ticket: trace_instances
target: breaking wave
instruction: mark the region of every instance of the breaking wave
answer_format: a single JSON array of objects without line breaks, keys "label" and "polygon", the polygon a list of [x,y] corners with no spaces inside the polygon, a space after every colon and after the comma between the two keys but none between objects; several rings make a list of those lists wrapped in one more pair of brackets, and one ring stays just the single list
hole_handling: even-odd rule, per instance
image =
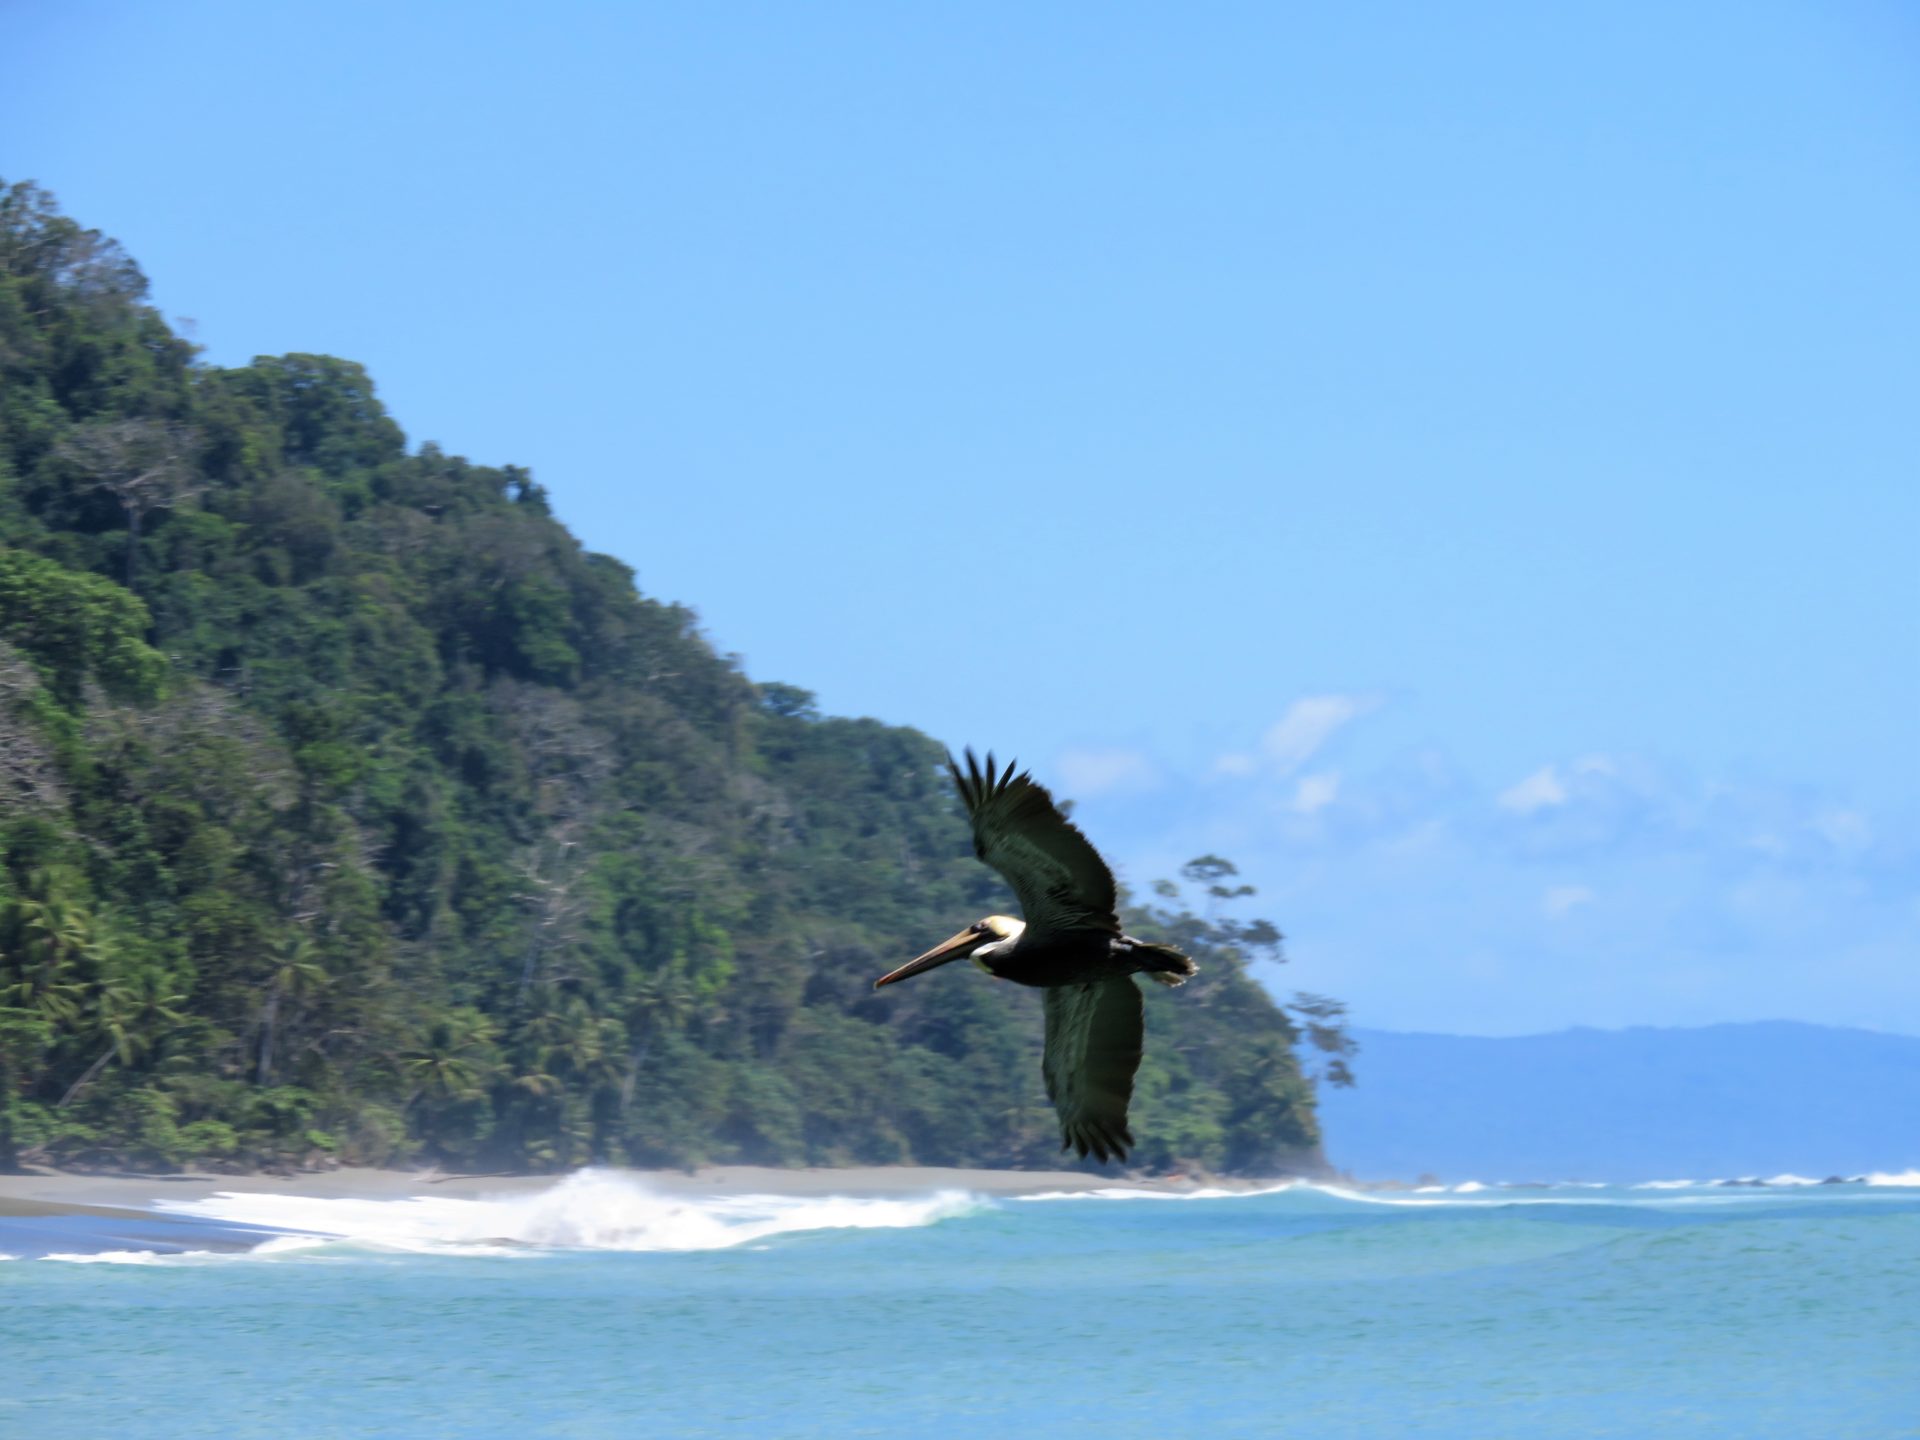
[{"label": "breaking wave", "polygon": [[1173,1191],[1118,1187],[1084,1191],[1061,1191],[1013,1197],[1018,1203],[1074,1201],[1186,1201],[1241,1200],[1286,1194],[1300,1197],[1364,1205],[1419,1208],[1446,1207],[1485,1209],[1504,1206],[1621,1204],[1629,1206],[1694,1205],[1764,1199],[1768,1193],[1818,1187],[1862,1198],[1866,1188],[1920,1188],[1920,1169],[1820,1179],[1789,1173],[1771,1176],[1716,1179],[1666,1179],[1617,1184],[1589,1181],[1571,1181],[1514,1183],[1469,1180],[1453,1184],[1406,1185],[1292,1180],[1259,1187],[1210,1187]]},{"label": "breaking wave", "polygon": [[157,1208],[170,1215],[287,1232],[256,1247],[251,1253],[268,1255],[339,1242],[403,1251],[505,1256],[532,1250],[584,1250],[672,1252],[719,1250],[796,1232],[919,1227],[970,1212],[983,1202],[960,1190],[908,1198],[801,1197],[769,1195],[674,1197],[612,1172],[587,1169],[534,1193],[472,1197],[416,1196],[403,1199],[324,1198],[298,1195],[225,1192],[194,1201],[162,1202]]},{"label": "breaking wave", "polygon": [[1910,1169],[1902,1172],[1892,1173],[1876,1172],[1865,1177],[1865,1183],[1871,1186],[1886,1187],[1920,1188],[1920,1169]]},{"label": "breaking wave", "polygon": [[40,1257],[44,1260],[76,1264],[147,1265],[171,1265],[227,1259],[232,1256],[209,1251],[163,1251],[122,1249],[81,1252],[50,1252]]},{"label": "breaking wave", "polygon": [[[41,1258],[78,1264],[195,1265],[277,1256],[321,1259],[368,1251],[467,1256],[523,1256],[542,1252],[595,1251],[674,1253],[726,1250],[808,1232],[917,1228],[984,1211],[1051,1202],[1262,1202],[1319,1214],[1365,1207],[1449,1208],[1483,1212],[1511,1207],[1604,1205],[1651,1209],[1746,1206],[1821,1186],[1837,1200],[1903,1199],[1893,1192],[1920,1190],[1920,1168],[1822,1180],[1794,1174],[1719,1180],[1665,1179],[1622,1185],[1481,1182],[1414,1186],[1292,1180],[1242,1187],[1219,1185],[1176,1190],[1121,1186],[986,1198],[957,1188],[913,1196],[675,1195],[628,1175],[600,1169],[578,1172],[536,1191],[471,1196],[427,1195],[380,1199],[237,1192],[156,1203],[153,1213],[193,1224],[177,1237],[186,1244],[148,1251],[117,1246],[88,1252],[65,1247]],[[231,1248],[238,1233],[249,1243]]]},{"label": "breaking wave", "polygon": [[1317,1188],[1307,1182],[1283,1181],[1265,1186],[1244,1188],[1204,1187],[1180,1191],[1147,1189],[1136,1187],[1111,1187],[1087,1190],[1052,1191],[1006,1197],[1020,1203],[1104,1200],[1137,1201],[1181,1201],[1248,1198]]}]

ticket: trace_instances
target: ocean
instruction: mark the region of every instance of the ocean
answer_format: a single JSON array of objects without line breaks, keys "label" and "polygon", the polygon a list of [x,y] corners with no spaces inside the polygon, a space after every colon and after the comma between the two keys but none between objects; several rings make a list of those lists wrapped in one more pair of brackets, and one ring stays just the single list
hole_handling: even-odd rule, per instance
[{"label": "ocean", "polygon": [[1920,1436],[1920,1172],[1821,1186],[1784,1176],[1761,1188],[1679,1180],[1638,1187],[1475,1188],[1380,1193],[1294,1183],[1257,1193],[1117,1191],[988,1199],[957,1191],[894,1198],[667,1197],[622,1174],[588,1172],[502,1199],[344,1200],[239,1193],[157,1207],[148,1227],[94,1214],[0,1218],[0,1436],[10,1440],[343,1437],[1100,1437],[1861,1437]]}]

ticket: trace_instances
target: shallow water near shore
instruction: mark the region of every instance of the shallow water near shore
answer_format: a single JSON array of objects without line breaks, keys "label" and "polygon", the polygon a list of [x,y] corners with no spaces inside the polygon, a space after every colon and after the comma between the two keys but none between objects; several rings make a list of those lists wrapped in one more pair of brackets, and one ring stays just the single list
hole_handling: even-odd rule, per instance
[{"label": "shallow water near shore", "polygon": [[28,1436],[726,1436],[1277,1435],[1326,1436],[1887,1436],[1920,1432],[1920,1174],[1842,1185],[1491,1188],[1376,1194],[1299,1184],[1256,1194],[1107,1192],[992,1198],[958,1190],[866,1197],[673,1195],[592,1171],[542,1189],[498,1196],[364,1199],[276,1194],[217,1195],[163,1204],[142,1231],[114,1217],[41,1215],[1,1219],[0,1364],[0,1434]]}]

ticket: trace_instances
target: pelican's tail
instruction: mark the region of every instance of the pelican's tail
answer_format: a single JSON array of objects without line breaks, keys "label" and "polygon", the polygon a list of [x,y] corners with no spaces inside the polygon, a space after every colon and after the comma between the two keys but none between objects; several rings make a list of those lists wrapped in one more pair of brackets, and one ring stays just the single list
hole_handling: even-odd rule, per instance
[{"label": "pelican's tail", "polygon": [[1125,937],[1141,970],[1149,979],[1169,987],[1180,986],[1198,973],[1198,967],[1190,957],[1170,946],[1147,942]]}]

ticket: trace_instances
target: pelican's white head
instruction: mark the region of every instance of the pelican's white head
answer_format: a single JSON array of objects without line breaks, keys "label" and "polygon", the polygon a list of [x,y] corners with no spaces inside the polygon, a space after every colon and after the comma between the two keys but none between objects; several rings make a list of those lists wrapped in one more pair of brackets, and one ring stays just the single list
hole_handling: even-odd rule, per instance
[{"label": "pelican's white head", "polygon": [[989,915],[975,925],[974,929],[987,931],[1000,940],[1017,940],[1027,926],[1023,920],[1003,915]]},{"label": "pelican's white head", "polygon": [[954,960],[971,956],[991,973],[987,958],[1010,950],[1026,927],[1023,921],[1002,915],[990,915],[906,964],[876,980],[876,988],[914,976]]}]

